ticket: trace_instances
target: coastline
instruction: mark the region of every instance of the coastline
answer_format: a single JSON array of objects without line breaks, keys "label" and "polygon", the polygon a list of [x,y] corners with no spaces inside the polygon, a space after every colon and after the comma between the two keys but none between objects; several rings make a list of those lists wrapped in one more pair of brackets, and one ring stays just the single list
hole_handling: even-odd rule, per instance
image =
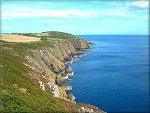
[{"label": "coastline", "polygon": [[[76,100],[75,102],[76,97],[71,93],[68,93],[68,91],[73,90],[71,85],[70,85],[65,81],[68,80],[71,76],[75,75],[73,73],[73,68],[72,70],[71,66],[68,65],[74,63],[75,60],[76,62],[82,57],[86,56],[87,55],[83,52],[88,51],[92,51],[91,47],[90,46],[90,45],[94,43],[89,42],[89,46],[91,48],[87,49],[83,49],[78,51],[79,50],[76,50],[77,54],[71,55],[66,59],[68,60],[65,60],[65,64],[67,68],[68,67],[69,68],[64,71],[67,71],[66,76],[61,77],[64,79],[67,86],[64,86],[64,90],[66,91],[70,101],[76,104]],[[63,71],[62,73],[64,73]]]},{"label": "coastline", "polygon": [[[23,76],[28,77],[38,89],[40,91],[53,97],[54,99],[59,101],[58,108],[59,106],[65,109],[69,112],[94,112],[103,113],[103,111],[95,106],[93,106],[89,104],[76,104],[75,100],[75,96],[72,94],[67,94],[67,91],[72,90],[72,86],[68,84],[67,84],[66,80],[71,76],[73,76],[73,71],[69,64],[79,60],[80,57],[86,56],[84,52],[85,51],[91,51],[90,47],[91,43],[81,38],[74,36],[73,35],[61,32],[44,32],[40,33],[28,33],[24,34],[22,33],[4,34],[1,42],[3,46],[3,52],[8,51],[10,55],[9,56],[9,58],[13,57],[17,57],[8,62],[19,62],[21,63],[15,67],[19,68],[18,69],[15,74],[15,76]],[[34,42],[24,42],[24,41],[26,37],[24,36],[27,36],[29,40],[31,37],[35,39],[40,39],[40,41]],[[20,42],[12,42],[12,40],[8,41],[5,41],[5,38],[10,39],[8,38],[13,36],[20,40],[18,41]],[[24,71],[21,73],[24,73],[24,75],[18,75],[18,73],[19,69],[20,70]],[[23,85],[19,82],[15,81],[17,85],[18,84]],[[4,54],[4,59],[7,55],[8,56],[6,53],[2,53]],[[31,89],[25,88],[24,89],[28,90],[32,92]],[[25,83],[22,84],[25,84],[31,83],[29,82],[25,82]],[[22,70],[22,67],[23,67],[26,71]],[[12,74],[7,75],[11,77]],[[52,38],[50,36],[56,36]],[[23,65],[21,68],[19,65]],[[27,97],[28,99],[31,97]],[[13,67],[8,67],[11,68]],[[11,69],[14,70],[16,69]],[[22,98],[21,96],[20,99]]]}]

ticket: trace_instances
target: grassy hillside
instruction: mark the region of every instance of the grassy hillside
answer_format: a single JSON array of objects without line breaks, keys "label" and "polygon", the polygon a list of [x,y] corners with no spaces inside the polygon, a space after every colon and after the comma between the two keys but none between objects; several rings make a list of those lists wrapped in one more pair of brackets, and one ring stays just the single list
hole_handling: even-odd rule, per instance
[{"label": "grassy hillside", "polygon": [[[7,47],[6,45],[2,47],[1,48],[1,53],[2,57],[0,59],[0,65],[2,77],[3,78],[2,83],[2,89],[1,93],[2,101],[3,106],[1,107],[1,111],[6,112],[49,112],[56,113],[65,112],[64,108],[60,107],[60,101],[43,91],[31,80],[27,74],[27,73],[29,70],[22,62],[22,58],[16,54],[16,48],[18,49],[17,52],[22,51],[22,48],[19,48],[22,46],[16,45],[9,45],[9,47],[7,43]],[[25,45],[21,47],[25,48],[23,47],[28,45]]]},{"label": "grassy hillside", "polygon": [[28,36],[32,36],[42,38],[46,39],[44,38],[55,38],[66,39],[75,38],[77,37],[71,34],[62,32],[52,31],[47,31],[49,32],[35,33],[24,33],[21,35]]},{"label": "grassy hillside", "polygon": [[[0,112],[38,112],[59,113],[72,112],[77,112],[79,108],[78,109],[78,105],[73,104],[69,102],[65,101],[61,99],[54,98],[53,95],[42,90],[41,89],[37,83],[29,74],[30,73],[36,74],[36,71],[30,70],[32,69],[22,63],[26,62],[24,58],[25,58],[26,55],[32,56],[33,54],[33,50],[41,50],[46,48],[50,48],[53,49],[55,45],[56,48],[58,44],[61,44],[60,40],[56,39],[58,40],[47,40],[41,41],[34,43],[13,43],[2,41],[0,41],[0,56],[1,54],[0,61],[1,86],[1,91],[0,95],[2,104],[1,102]],[[62,43],[64,43],[65,45],[66,41],[64,39]],[[56,52],[56,49],[53,50]]]},{"label": "grassy hillside", "polygon": [[[53,32],[33,33],[24,34],[20,33],[8,34],[8,37],[14,36],[18,39],[19,38],[23,38],[19,42],[15,41],[16,42],[6,42],[5,40],[1,41],[0,39],[0,66],[1,82],[0,86],[1,91],[0,95],[1,99],[1,103],[0,112],[36,112],[40,113],[44,112],[53,113],[78,112],[86,112],[90,110],[94,112],[103,113],[103,111],[94,106],[85,104],[75,104],[75,102],[70,100],[64,88],[69,86],[61,85],[63,86],[58,86],[58,82],[63,83],[66,81],[62,77],[61,73],[64,72],[68,76],[69,72],[66,70],[68,70],[66,62],[66,58],[73,54],[77,54],[76,48],[81,49],[86,49],[89,47],[87,42],[85,40],[77,38],[72,35],[67,33],[57,32],[51,31]],[[21,41],[27,38],[22,35],[28,36],[29,40],[31,35],[35,38],[41,38],[42,40],[30,42],[30,41],[27,42]],[[7,35],[2,35],[5,36]]]}]

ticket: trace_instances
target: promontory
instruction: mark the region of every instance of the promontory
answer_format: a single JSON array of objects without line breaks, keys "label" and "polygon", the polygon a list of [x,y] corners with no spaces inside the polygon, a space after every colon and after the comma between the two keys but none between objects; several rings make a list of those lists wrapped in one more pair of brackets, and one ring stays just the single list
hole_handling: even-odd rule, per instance
[{"label": "promontory", "polygon": [[91,50],[90,46],[90,42],[76,36],[67,33],[52,31],[36,33],[5,33],[1,34],[0,44],[1,48],[0,53],[0,63],[1,85],[1,105],[0,112],[35,112],[60,113],[72,112],[79,113],[104,113],[103,111],[95,106],[87,104],[76,104],[74,95],[65,92],[72,89],[72,87],[64,81],[69,78],[67,77],[73,76],[73,72],[71,67],[67,64],[71,63],[79,57],[84,56],[84,51]]}]

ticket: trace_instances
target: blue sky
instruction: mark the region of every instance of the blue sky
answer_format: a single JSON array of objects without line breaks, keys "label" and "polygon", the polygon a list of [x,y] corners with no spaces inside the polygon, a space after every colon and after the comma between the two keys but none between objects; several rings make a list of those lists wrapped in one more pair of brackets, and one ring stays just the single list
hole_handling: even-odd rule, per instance
[{"label": "blue sky", "polygon": [[32,32],[55,31],[61,31],[70,33],[78,35],[85,34],[133,34],[148,35],[148,19],[149,21],[148,12],[148,4],[149,0],[100,0],[96,1],[96,0],[75,1],[71,0],[61,1],[44,1],[40,0],[34,1],[27,1],[2,1],[2,7],[1,22],[2,32],[8,33],[17,32]]}]

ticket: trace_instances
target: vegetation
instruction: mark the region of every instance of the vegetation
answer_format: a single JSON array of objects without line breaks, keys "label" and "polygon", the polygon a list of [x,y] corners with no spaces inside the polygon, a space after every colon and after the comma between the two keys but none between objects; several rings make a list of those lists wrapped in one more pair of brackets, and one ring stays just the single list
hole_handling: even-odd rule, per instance
[{"label": "vegetation", "polygon": [[60,101],[43,91],[31,80],[27,74],[27,72],[29,69],[24,65],[23,65],[21,57],[16,56],[12,50],[13,49],[8,46],[14,47],[13,50],[14,48],[16,52],[22,51],[23,48],[27,48],[29,47],[28,43],[27,45],[17,44],[15,45],[11,44],[7,44],[7,48],[6,49],[6,44],[1,50],[2,59],[1,57],[0,60],[0,66],[2,77],[3,78],[1,83],[2,91],[1,89],[2,104],[0,113],[1,112],[50,112],[55,113],[66,112],[59,104]]},{"label": "vegetation", "polygon": [[[0,41],[0,74],[2,75],[0,79],[1,79],[0,87],[1,91],[0,95],[1,99],[0,104],[1,104],[0,109],[0,113],[3,112],[33,112],[44,113],[42,112],[55,113],[76,112],[78,112],[80,105],[73,104],[64,100],[59,99],[55,98],[50,94],[49,94],[45,91],[44,91],[39,87],[38,82],[33,79],[30,78],[29,72],[31,72],[31,68],[30,68],[22,63],[26,63],[25,56],[30,56],[35,57],[33,54],[35,50],[42,51],[43,49],[43,53],[50,57],[50,54],[47,54],[45,50],[49,47],[51,49],[55,47],[54,52],[56,54],[58,54],[59,59],[63,59],[60,54],[58,50],[62,49],[63,51],[67,51],[67,53],[70,49],[70,52],[74,51],[75,53],[74,49],[68,47],[67,43],[70,41],[61,39],[68,39],[76,38],[76,37],[70,34],[66,33],[51,31],[53,32],[33,33],[24,33],[26,34],[16,33],[21,35],[32,36],[41,38],[41,40],[37,42],[19,43],[12,43],[4,41]],[[57,60],[54,64],[56,63],[59,67],[63,67],[64,64],[60,61],[62,60]],[[60,92],[62,93],[64,97],[67,97],[67,95],[63,88],[59,88]],[[54,78],[53,74],[49,71],[45,71],[52,76],[48,78],[51,82]],[[69,48],[69,50],[65,50],[65,48]],[[63,57],[67,56],[64,53]],[[45,70],[48,69],[43,66]],[[61,44],[60,48],[57,47]],[[32,69],[32,73],[35,74],[34,72]],[[56,38],[60,38],[60,39],[56,39]],[[51,58],[51,60],[55,60],[53,59]],[[39,61],[40,62],[43,60]],[[57,79],[60,80],[62,79]]]},{"label": "vegetation", "polygon": [[[19,43],[12,43],[0,40],[0,49],[1,47],[0,54],[1,55],[0,62],[0,72],[2,76],[1,80],[2,80],[0,85],[1,89],[1,94],[0,92],[1,99],[1,103],[0,112],[40,112],[59,113],[63,113],[67,112],[68,108],[71,112],[73,106],[77,111],[77,109],[75,105],[65,101],[55,98],[50,94],[42,90],[41,89],[33,79],[31,79],[28,73],[31,71],[29,67],[24,65],[23,63],[25,59],[24,59],[26,55],[31,56],[33,55],[33,50],[43,50],[46,48],[50,48],[57,47],[58,44],[62,43],[66,43],[66,40],[60,41],[62,40],[54,40],[44,36],[39,36],[39,38],[42,37],[41,41],[37,42]],[[66,97],[67,97],[66,93],[61,89],[60,88],[61,93]],[[58,62],[59,66],[63,65],[59,60]],[[24,34],[27,35],[34,36],[32,33],[30,34]],[[53,38],[60,35],[61,34],[53,36]],[[66,107],[67,105],[67,110],[63,107]],[[23,34],[18,33],[22,36]],[[60,37],[58,38],[62,38],[64,37]],[[50,78],[48,79],[52,79],[54,78]]]},{"label": "vegetation", "polygon": [[75,36],[68,33],[61,32],[51,31],[49,32],[47,32],[49,36],[49,38],[59,38],[64,39],[73,38],[77,38]]},{"label": "vegetation", "polygon": [[42,39],[43,40],[47,40],[49,38],[54,38],[67,39],[75,38],[77,37],[73,35],[68,33],[53,31],[47,31],[49,32],[35,33],[24,33],[20,35],[31,36],[38,37]]},{"label": "vegetation", "polygon": [[15,54],[23,55],[30,54],[30,51],[29,50],[33,49],[33,50],[37,49],[41,49],[45,47],[49,47],[53,48],[55,44],[55,42],[45,41],[47,40],[43,41],[42,41],[34,43],[7,43],[9,42],[2,43],[3,42],[5,41],[0,41],[2,44],[3,44],[3,48],[7,49],[8,50],[9,50]]},{"label": "vegetation", "polygon": [[44,36],[42,37],[41,38],[42,41],[47,41],[48,39],[49,38]]}]

